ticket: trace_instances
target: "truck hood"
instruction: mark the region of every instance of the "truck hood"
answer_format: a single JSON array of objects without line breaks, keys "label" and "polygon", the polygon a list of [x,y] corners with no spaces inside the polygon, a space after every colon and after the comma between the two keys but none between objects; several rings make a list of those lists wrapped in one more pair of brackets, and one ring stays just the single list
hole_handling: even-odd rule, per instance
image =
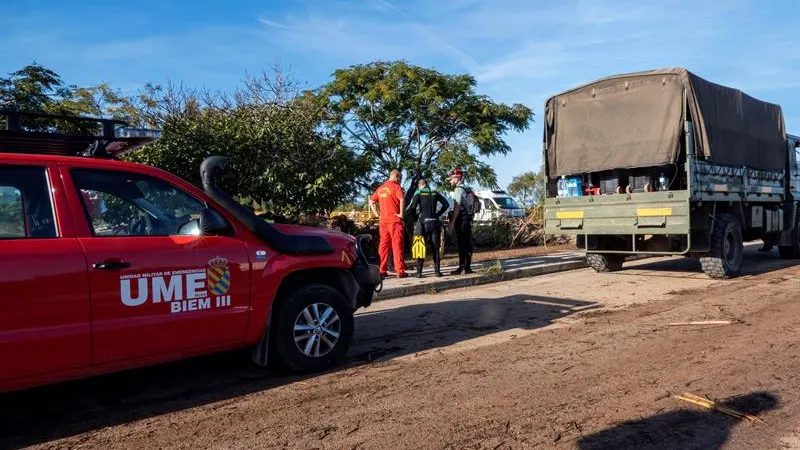
[{"label": "truck hood", "polygon": [[325,238],[328,242],[337,247],[348,245],[346,244],[355,242],[355,238],[347,234],[334,230],[307,226],[284,224],[273,224],[273,227],[282,233],[292,235],[317,236]]}]

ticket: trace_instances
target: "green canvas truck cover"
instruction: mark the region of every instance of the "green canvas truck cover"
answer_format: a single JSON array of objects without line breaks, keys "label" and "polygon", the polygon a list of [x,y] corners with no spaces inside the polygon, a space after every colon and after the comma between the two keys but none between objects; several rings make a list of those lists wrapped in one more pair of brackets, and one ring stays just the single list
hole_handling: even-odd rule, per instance
[{"label": "green canvas truck cover", "polygon": [[745,166],[761,170],[781,170],[785,168],[786,137],[784,120],[780,106],[755,99],[738,90],[710,82],[681,67],[611,76],[551,97],[545,104],[548,175],[552,177],[617,169],[657,166],[675,163],[678,157],[684,118],[688,115],[694,123],[696,157],[717,164],[733,166]]}]

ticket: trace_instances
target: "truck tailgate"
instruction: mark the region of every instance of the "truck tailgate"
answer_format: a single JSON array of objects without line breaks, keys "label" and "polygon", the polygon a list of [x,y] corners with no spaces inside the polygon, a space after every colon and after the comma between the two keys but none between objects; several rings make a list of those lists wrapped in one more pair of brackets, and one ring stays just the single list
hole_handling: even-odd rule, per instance
[{"label": "truck tailgate", "polygon": [[547,198],[545,204],[545,231],[550,234],[572,235],[585,234],[631,235],[636,234],[656,235],[661,234],[690,234],[690,207],[688,191],[666,191],[659,192],[556,198]]}]

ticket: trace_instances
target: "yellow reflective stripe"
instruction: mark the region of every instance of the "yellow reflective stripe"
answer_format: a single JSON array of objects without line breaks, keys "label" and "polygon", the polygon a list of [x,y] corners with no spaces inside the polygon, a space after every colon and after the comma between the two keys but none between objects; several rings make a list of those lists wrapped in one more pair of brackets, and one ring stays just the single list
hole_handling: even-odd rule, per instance
[{"label": "yellow reflective stripe", "polygon": [[556,213],[556,218],[559,219],[576,219],[583,218],[584,216],[584,212],[582,211],[559,211],[557,212]]},{"label": "yellow reflective stripe", "polygon": [[672,216],[672,208],[643,208],[641,209],[637,209],[637,216],[642,217],[665,216]]}]

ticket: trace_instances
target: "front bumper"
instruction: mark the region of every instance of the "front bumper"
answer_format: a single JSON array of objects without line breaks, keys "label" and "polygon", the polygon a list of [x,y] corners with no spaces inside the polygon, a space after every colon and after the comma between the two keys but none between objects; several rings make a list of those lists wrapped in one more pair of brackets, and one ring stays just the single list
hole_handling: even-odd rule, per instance
[{"label": "front bumper", "polygon": [[372,242],[372,237],[368,235],[361,235],[356,237],[356,247],[357,257],[351,269],[352,274],[359,286],[359,292],[356,301],[356,307],[366,307],[370,305],[377,289],[382,283],[378,265],[379,259],[376,248]]}]

